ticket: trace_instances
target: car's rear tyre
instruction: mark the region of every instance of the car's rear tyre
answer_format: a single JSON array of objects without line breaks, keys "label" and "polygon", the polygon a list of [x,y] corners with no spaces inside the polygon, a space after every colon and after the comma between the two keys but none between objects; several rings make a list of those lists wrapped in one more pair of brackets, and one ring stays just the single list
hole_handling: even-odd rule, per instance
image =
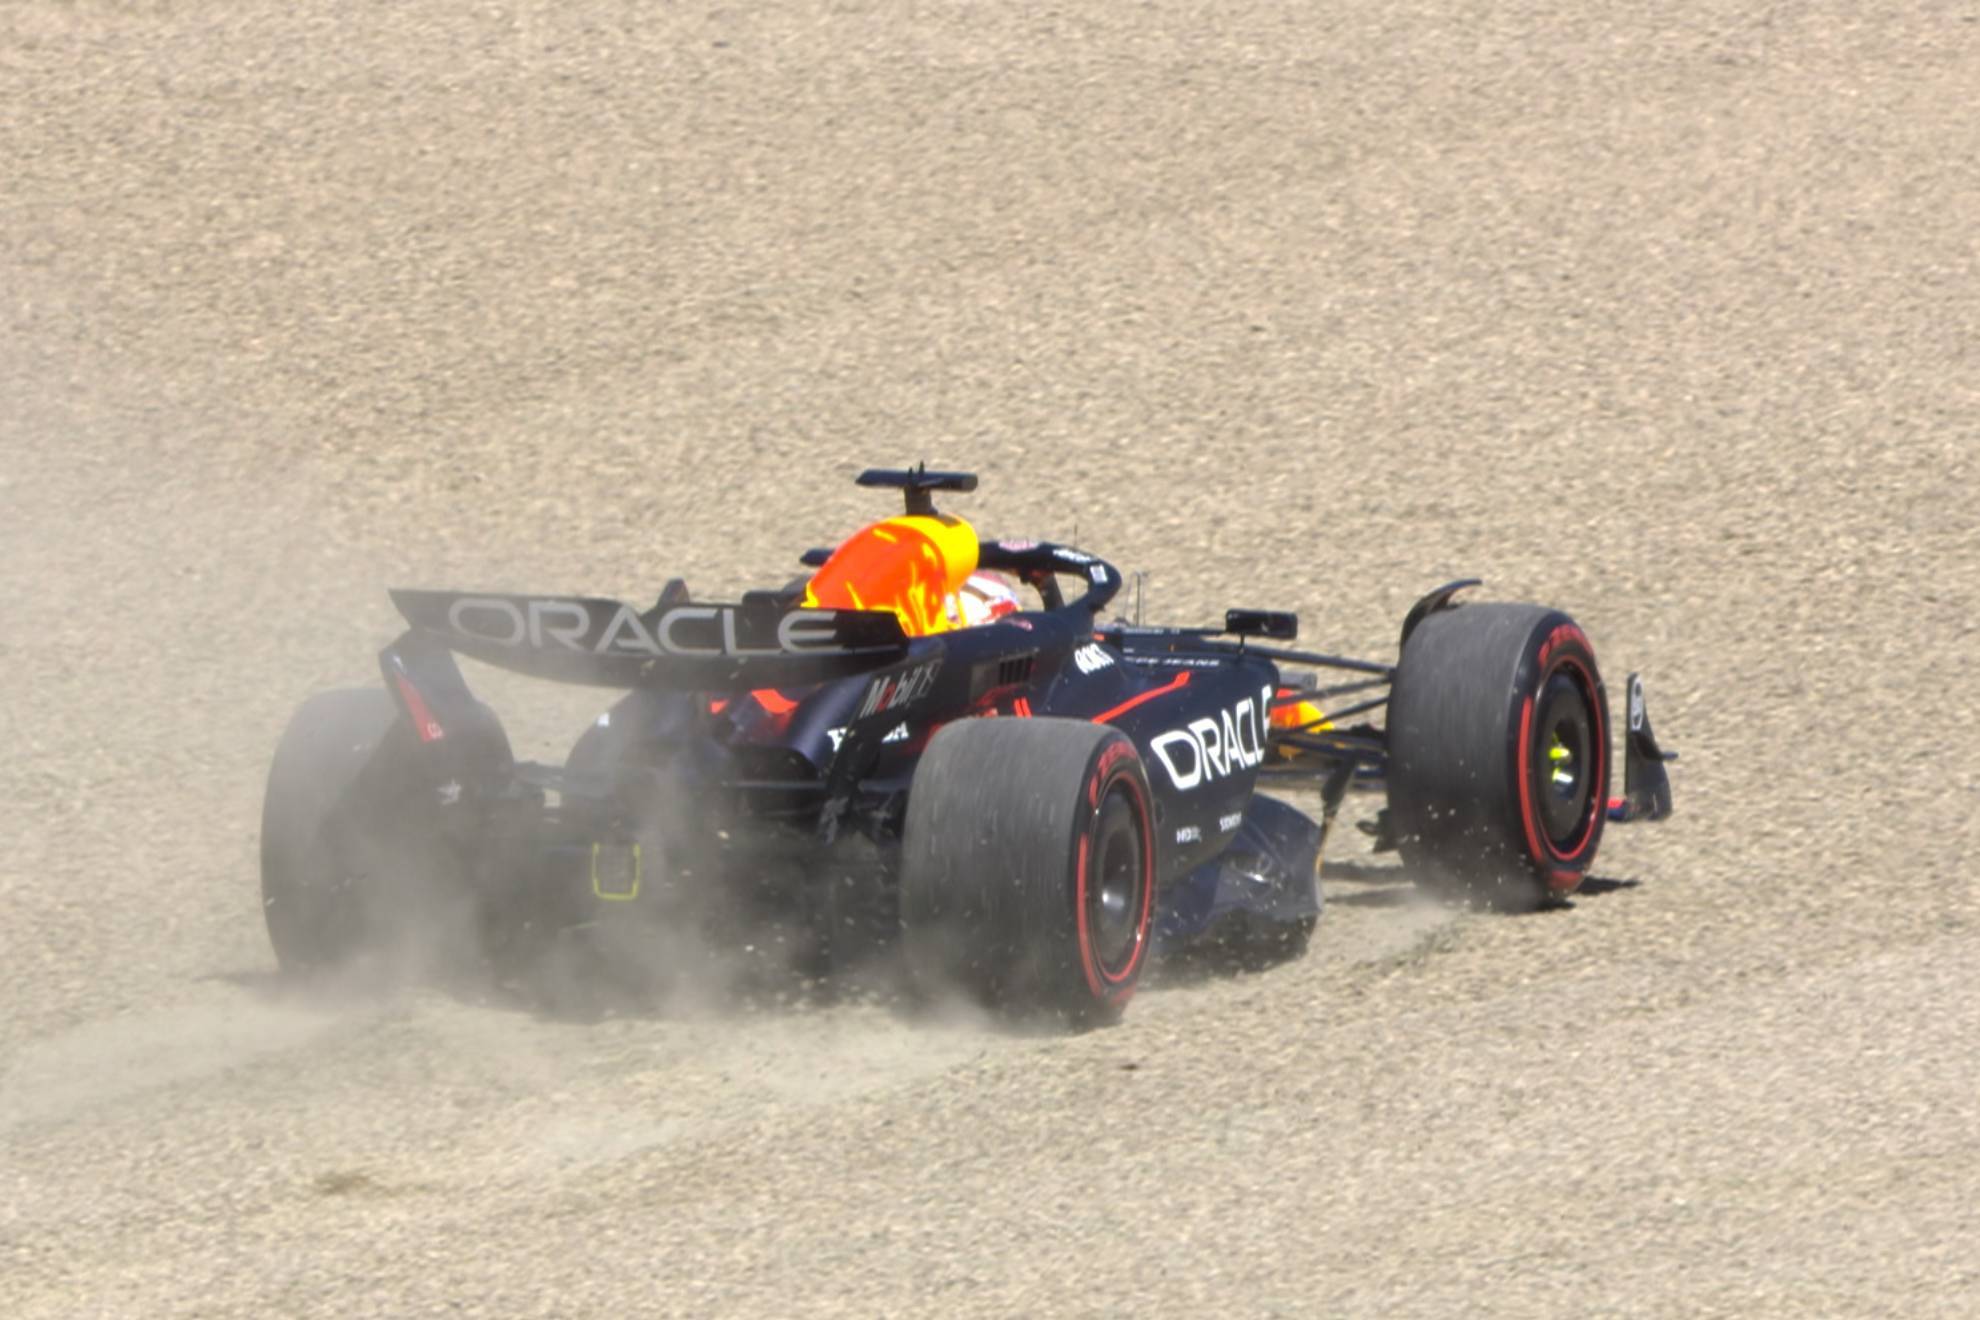
[{"label": "car's rear tyre", "polygon": [[463,932],[457,862],[420,810],[432,806],[418,790],[412,759],[415,737],[388,694],[375,689],[324,692],[308,699],[294,714],[277,748],[265,794],[261,842],[261,887],[264,916],[279,966],[287,973],[317,973],[349,962],[361,953],[403,951],[411,937]]},{"label": "car's rear tyre", "polygon": [[904,828],[900,878],[904,953],[913,979],[925,991],[952,984],[983,1001],[1021,1014],[1044,1013],[1087,1025],[1115,1019],[1138,986],[1152,944],[1156,859],[1152,798],[1144,768],[1132,741],[1116,730],[1078,720],[996,719],[953,722],[933,737],[915,772]]},{"label": "car's rear tyre", "polygon": [[1558,901],[1578,888],[1596,853],[1605,823],[1610,771],[1608,708],[1592,647],[1582,630],[1565,613],[1533,605],[1479,604],[1441,610],[1423,619],[1405,644],[1388,707],[1388,797],[1392,828],[1407,868],[1425,888],[1501,910],[1524,911]]}]

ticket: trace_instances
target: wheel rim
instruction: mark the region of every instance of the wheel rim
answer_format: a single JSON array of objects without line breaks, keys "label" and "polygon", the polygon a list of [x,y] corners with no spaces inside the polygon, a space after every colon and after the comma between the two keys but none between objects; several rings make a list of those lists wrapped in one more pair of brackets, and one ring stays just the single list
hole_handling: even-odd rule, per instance
[{"label": "wheel rim", "polygon": [[1146,867],[1143,832],[1131,790],[1117,782],[1104,797],[1094,826],[1092,867],[1086,895],[1087,917],[1093,952],[1103,974],[1109,979],[1120,979],[1133,966],[1144,934]]},{"label": "wheel rim", "polygon": [[1587,694],[1569,673],[1558,670],[1548,679],[1538,704],[1539,716],[1532,770],[1543,825],[1550,843],[1561,852],[1569,851],[1587,826],[1590,801],[1596,771],[1592,708]]}]

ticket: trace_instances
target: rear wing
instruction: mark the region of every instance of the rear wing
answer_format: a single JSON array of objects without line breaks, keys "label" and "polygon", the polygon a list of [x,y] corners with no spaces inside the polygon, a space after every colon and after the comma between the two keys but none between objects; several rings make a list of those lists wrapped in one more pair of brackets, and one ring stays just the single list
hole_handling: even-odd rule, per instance
[{"label": "rear wing", "polygon": [[414,630],[390,649],[397,651],[442,649],[506,669],[553,681],[621,688],[645,687],[713,691],[806,686],[881,668],[907,657],[909,642],[892,612],[788,608],[788,601],[767,595],[747,597],[741,604],[691,603],[667,597],[643,613],[615,600],[394,589],[392,601]]}]

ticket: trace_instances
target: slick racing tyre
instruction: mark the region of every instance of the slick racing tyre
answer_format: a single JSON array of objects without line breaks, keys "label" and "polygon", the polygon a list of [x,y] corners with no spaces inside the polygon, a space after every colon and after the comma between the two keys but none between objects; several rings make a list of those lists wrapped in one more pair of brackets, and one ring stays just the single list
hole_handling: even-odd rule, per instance
[{"label": "slick racing tyre", "polygon": [[1585,634],[1566,614],[1534,605],[1480,604],[1445,609],[1423,618],[1405,644],[1388,707],[1388,796],[1392,826],[1405,864],[1423,887],[1500,910],[1526,911],[1560,900],[1578,888],[1596,853],[1605,822],[1611,764],[1608,708],[1592,648]]},{"label": "slick racing tyre", "polygon": [[924,989],[956,984],[984,1002],[1021,1014],[1043,1014],[1085,1025],[1117,1018],[1138,983],[1150,955],[1156,869],[1151,793],[1134,743],[1116,730],[1080,721],[1048,719],[972,719],[949,724],[933,737],[913,778],[905,822],[900,877],[904,953],[916,984]]},{"label": "slick racing tyre", "polygon": [[278,745],[266,789],[261,836],[261,890],[266,924],[280,968],[290,974],[324,971],[364,953],[405,952],[415,937],[428,944],[443,930],[459,931],[457,863],[418,813],[429,795],[419,793],[412,769],[413,733],[385,691],[335,690],[310,697],[296,712]]}]

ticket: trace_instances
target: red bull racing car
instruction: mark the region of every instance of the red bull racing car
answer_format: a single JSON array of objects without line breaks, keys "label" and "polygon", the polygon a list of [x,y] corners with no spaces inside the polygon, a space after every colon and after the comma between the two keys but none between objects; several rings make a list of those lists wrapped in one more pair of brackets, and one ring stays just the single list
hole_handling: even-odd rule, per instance
[{"label": "red bull racing car", "polygon": [[[774,921],[823,970],[876,943],[897,949],[915,983],[957,987],[991,1004],[1094,1022],[1119,1013],[1154,955],[1233,935],[1302,950],[1321,909],[1317,864],[1336,809],[1354,788],[1386,793],[1376,845],[1397,848],[1416,883],[1463,900],[1519,910],[1562,900],[1587,876],[1607,823],[1666,817],[1671,791],[1637,676],[1628,679],[1621,793],[1610,797],[1616,737],[1592,645],[1568,615],[1535,605],[1460,603],[1461,581],[1429,593],[1405,617],[1396,664],[1293,649],[1292,614],[1233,608],[1216,627],[1152,627],[1102,616],[1123,585],[1113,565],[1068,545],[986,538],[933,504],[936,493],[974,490],[971,474],[868,470],[859,484],[902,491],[907,509],[804,559],[809,575],[731,603],[698,602],[677,579],[646,609],[597,598],[400,590],[391,595],[410,628],[381,652],[382,687],[321,693],[299,708],[277,748],[264,807],[261,882],[268,930],[284,969],[321,969],[378,946],[422,910],[465,913],[479,945],[514,957],[599,930],[693,928],[712,939]],[[624,690],[558,766],[518,761],[499,720],[465,683],[456,655],[547,679]],[[1261,788],[1306,787],[1318,808],[1303,812]]]}]

